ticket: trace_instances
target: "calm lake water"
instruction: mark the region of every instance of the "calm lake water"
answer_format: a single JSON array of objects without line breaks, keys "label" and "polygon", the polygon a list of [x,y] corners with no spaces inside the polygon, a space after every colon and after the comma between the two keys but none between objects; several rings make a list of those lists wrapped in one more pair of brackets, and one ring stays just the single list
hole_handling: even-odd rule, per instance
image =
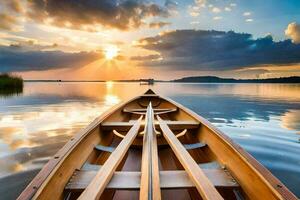
[{"label": "calm lake water", "polygon": [[[0,96],[0,187],[1,199],[14,199],[43,165],[47,162],[48,158],[56,153],[72,135],[85,126],[112,106],[120,102],[144,92],[148,86],[131,83],[116,83],[109,82],[105,83],[25,83],[23,94],[12,96]],[[180,103],[206,118],[248,151],[277,177],[300,198],[300,84],[185,84],[161,83],[151,86],[153,90]]]}]

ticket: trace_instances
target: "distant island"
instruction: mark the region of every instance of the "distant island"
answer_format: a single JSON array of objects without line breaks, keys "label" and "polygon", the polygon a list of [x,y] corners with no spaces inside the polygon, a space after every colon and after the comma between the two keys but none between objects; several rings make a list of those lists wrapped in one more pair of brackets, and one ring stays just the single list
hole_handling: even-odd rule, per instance
[{"label": "distant island", "polygon": [[193,83],[300,83],[300,77],[296,76],[290,77],[272,78],[262,79],[240,79],[226,78],[222,78],[214,76],[196,76],[192,77],[186,77],[179,79],[172,80],[171,82]]},{"label": "distant island", "polygon": [[8,96],[17,93],[22,93],[23,89],[23,79],[20,77],[8,74],[0,74],[0,94],[3,95]]}]

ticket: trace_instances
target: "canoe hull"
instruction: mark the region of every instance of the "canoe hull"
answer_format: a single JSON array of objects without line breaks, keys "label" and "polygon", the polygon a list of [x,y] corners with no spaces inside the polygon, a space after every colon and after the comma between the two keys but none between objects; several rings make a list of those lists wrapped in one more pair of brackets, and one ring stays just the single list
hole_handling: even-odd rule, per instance
[{"label": "canoe hull", "polygon": [[[218,190],[225,199],[231,199],[236,196],[235,191],[237,191],[246,199],[261,199],[261,197],[268,197],[268,199],[297,199],[286,187],[255,159],[227,136],[202,117],[181,105],[169,99],[158,96],[154,93],[149,91],[144,94],[114,107],[102,115],[71,139],[44,167],[23,192],[18,199],[65,199],[68,192],[64,189],[76,170],[80,170],[87,163],[103,165],[109,157],[109,152],[99,152],[95,150],[95,146],[100,144],[103,146],[112,146],[118,143],[122,139],[113,134],[113,129],[125,135],[128,130],[125,125],[138,119],[140,115],[150,102],[153,106],[154,114],[161,116],[163,119],[168,120],[169,125],[176,135],[184,129],[188,129],[180,141],[183,143],[200,143],[207,144],[203,148],[187,150],[190,154],[199,165],[212,162],[217,162],[238,184],[240,189],[236,190],[231,187],[219,187]],[[174,154],[169,147],[163,136],[158,137],[158,153],[162,170],[183,170],[182,166]],[[134,140],[131,150],[126,155],[119,166],[117,170],[139,171],[141,163],[135,160],[141,160],[141,152],[143,141],[141,135]],[[183,192],[175,190],[162,190],[162,196],[166,199],[180,199],[201,198],[197,193],[196,188],[185,188]],[[127,192],[109,189],[103,194],[106,199],[118,199],[126,194],[133,199],[138,199],[138,191]],[[177,130],[176,125],[172,125],[173,121],[177,121]],[[122,122],[122,124],[114,122]]]}]

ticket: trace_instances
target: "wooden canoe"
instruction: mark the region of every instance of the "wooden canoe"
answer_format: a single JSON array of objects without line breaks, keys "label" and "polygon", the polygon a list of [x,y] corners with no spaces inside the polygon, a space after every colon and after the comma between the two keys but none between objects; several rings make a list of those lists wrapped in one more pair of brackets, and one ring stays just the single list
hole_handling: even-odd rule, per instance
[{"label": "wooden canoe", "polygon": [[147,92],[113,108],[98,118],[87,127],[72,138],[44,167],[21,194],[18,200],[37,199],[116,199],[169,199],[173,200],[180,199],[269,199],[298,199],[287,188],[264,167],[250,155],[220,131],[203,118],[179,104],[171,100],[155,94],[151,89]]}]

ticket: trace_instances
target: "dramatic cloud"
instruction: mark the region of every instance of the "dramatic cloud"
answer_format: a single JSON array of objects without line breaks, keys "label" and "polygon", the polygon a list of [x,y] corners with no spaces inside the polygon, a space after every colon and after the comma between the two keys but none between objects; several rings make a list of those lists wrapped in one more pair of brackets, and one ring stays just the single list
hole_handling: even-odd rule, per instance
[{"label": "dramatic cloud", "polygon": [[300,63],[300,45],[293,44],[290,40],[275,42],[271,36],[267,36],[263,38],[253,39],[251,34],[217,31],[187,30],[178,30],[163,33],[153,37],[145,38],[140,40],[138,46],[149,50],[158,52],[163,59],[159,61],[152,61],[146,60],[140,64],[146,66],[154,66],[169,67],[174,69],[189,70],[209,70],[213,71],[220,70],[232,70],[243,69],[251,66],[267,64],[272,64],[279,65],[284,64],[286,65],[291,64]]},{"label": "dramatic cloud", "polygon": [[166,22],[151,22],[153,23],[149,23],[149,28],[156,28],[157,29],[162,28],[171,24],[172,23]]},{"label": "dramatic cloud", "polygon": [[42,0],[32,0],[28,3],[29,7],[28,16],[33,20],[45,23],[49,23],[56,26],[77,29],[94,31],[94,26],[101,25],[107,27],[123,30],[127,30],[133,28],[138,28],[144,24],[143,20],[149,17],[167,17],[170,15],[169,8],[172,9],[176,4],[169,0],[162,6],[142,0],[125,0],[121,1],[117,0]]},{"label": "dramatic cloud", "polygon": [[295,23],[290,23],[285,31],[285,34],[292,39],[294,43],[299,44],[300,42],[300,25],[294,22]]},{"label": "dramatic cloud", "polygon": [[50,46],[33,45],[29,41],[28,46],[20,46],[19,44],[8,46],[0,46],[0,72],[30,71],[36,71],[52,69],[60,68],[75,67],[80,67],[90,63],[99,59],[104,56],[99,52],[87,52],[69,53],[60,51],[48,50],[41,50],[44,49],[50,49],[56,46],[55,44]]},{"label": "dramatic cloud", "polygon": [[1,29],[4,30],[9,30],[9,31],[13,30],[15,25],[17,21],[15,17],[9,15],[4,13],[0,13],[0,31]]},{"label": "dramatic cloud", "polygon": [[3,5],[5,6],[12,11],[16,13],[22,13],[24,11],[21,3],[23,1],[21,0],[2,0]]}]

